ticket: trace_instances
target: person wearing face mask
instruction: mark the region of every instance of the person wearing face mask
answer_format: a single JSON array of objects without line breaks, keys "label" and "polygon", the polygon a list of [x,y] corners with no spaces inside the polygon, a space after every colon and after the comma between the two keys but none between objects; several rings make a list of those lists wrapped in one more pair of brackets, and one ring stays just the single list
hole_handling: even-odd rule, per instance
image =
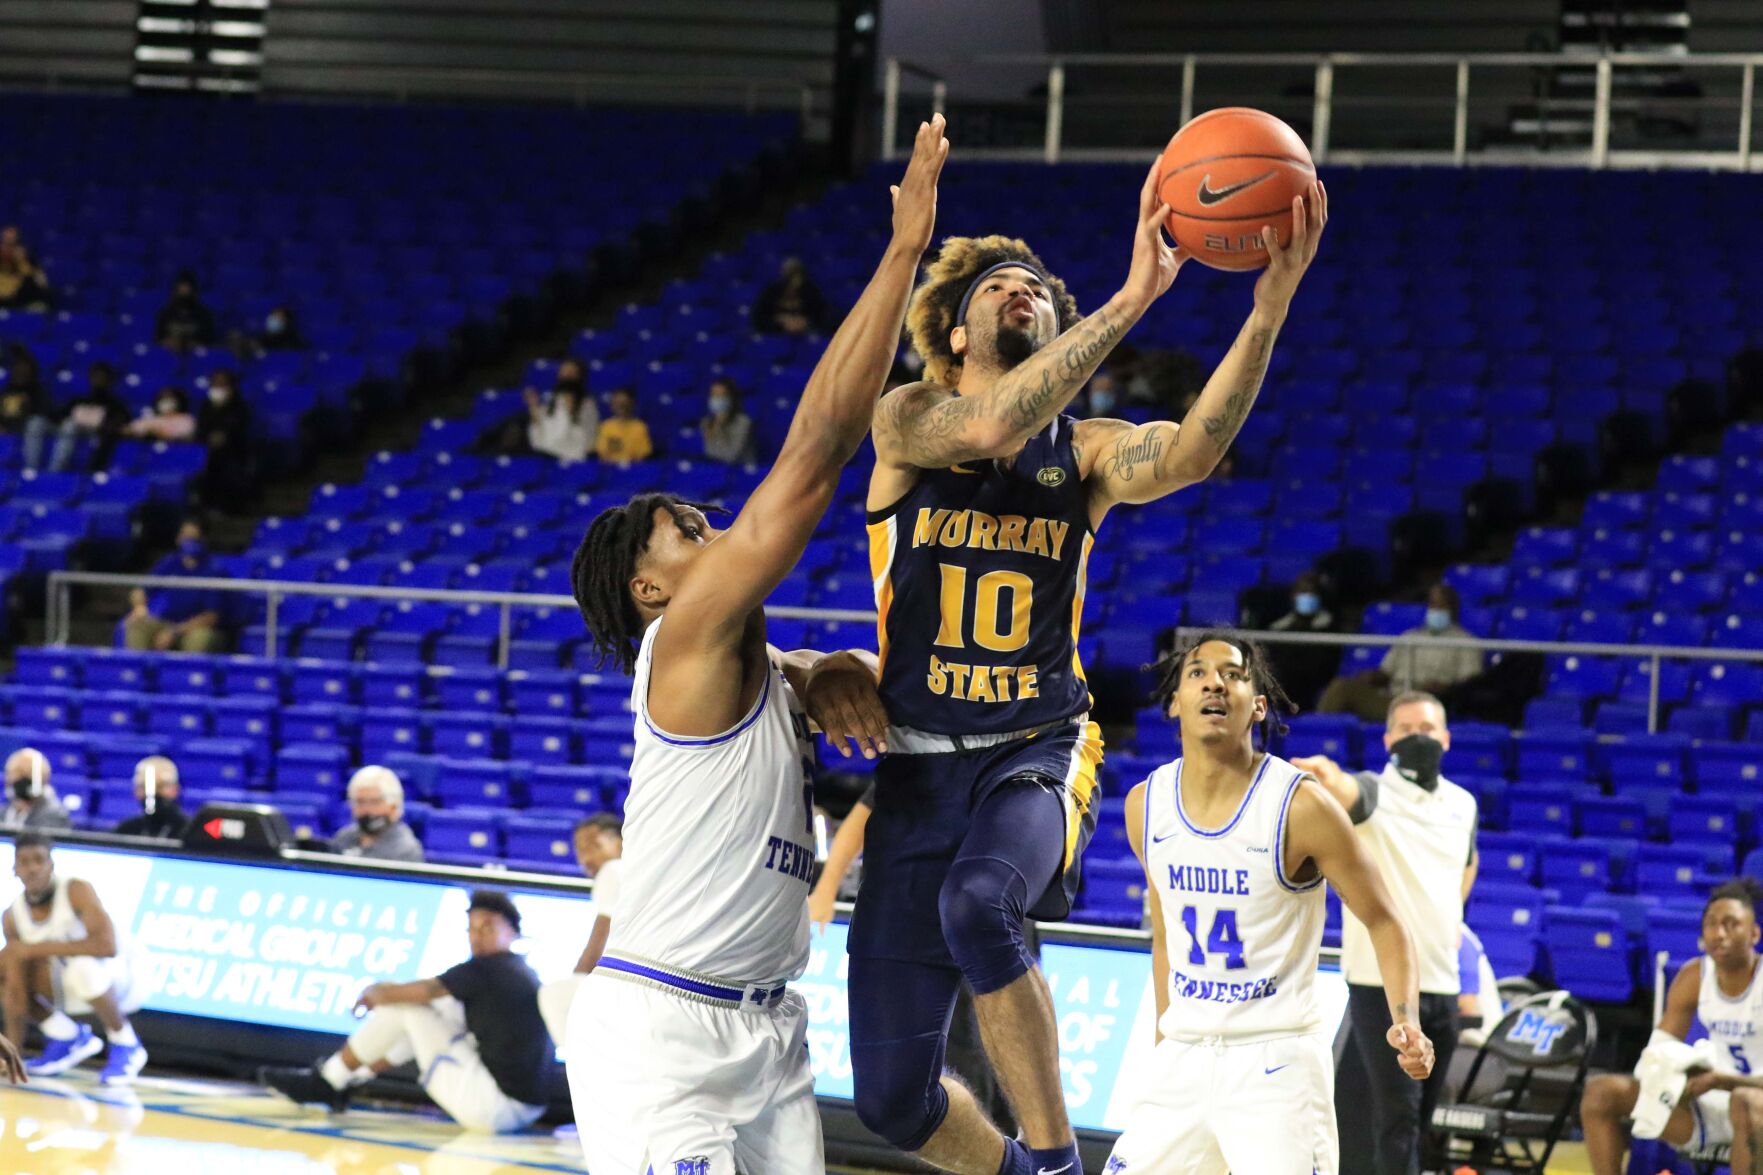
[{"label": "person wearing face mask", "polygon": [[1337,677],[1329,683],[1317,705],[1318,713],[1351,713],[1370,723],[1384,716],[1392,696],[1416,690],[1440,695],[1482,672],[1482,654],[1474,648],[1438,646],[1435,642],[1444,639],[1462,639],[1474,636],[1458,623],[1460,601],[1452,586],[1440,582],[1429,589],[1424,623],[1400,633],[1402,643],[1389,648],[1378,667],[1349,677]]},{"label": "person wearing face mask", "polygon": [[215,325],[213,313],[198,297],[195,275],[187,269],[177,275],[170,298],[158,313],[155,326],[155,338],[162,346],[175,351],[184,351],[194,346],[207,346],[215,340]]},{"label": "person wearing face mask", "polygon": [[700,419],[699,430],[705,457],[710,460],[731,464],[749,464],[757,458],[752,419],[741,409],[737,388],[731,379],[720,378],[712,382],[707,399],[708,412]]},{"label": "person wearing face mask", "polygon": [[1091,379],[1086,398],[1086,410],[1084,414],[1087,418],[1111,418],[1121,415],[1121,403],[1115,379],[1111,373],[1098,370]]},{"label": "person wearing face mask", "polygon": [[52,434],[56,437],[48,468],[53,472],[63,472],[71,465],[78,440],[91,437],[98,443],[90,464],[93,469],[107,468],[116,441],[129,421],[129,408],[115,391],[116,377],[111,365],[102,361],[91,364],[88,375],[88,390],[73,401],[58,424],[48,416],[33,417],[25,429],[24,458],[26,469],[41,468],[44,445]]},{"label": "person wearing face mask", "polygon": [[208,459],[199,484],[205,502],[235,510],[252,500],[257,488],[250,443],[251,412],[241,395],[237,374],[230,370],[219,370],[210,375],[205,399],[198,409],[196,419],[196,438],[208,448]]},{"label": "person wearing face mask", "polygon": [[1420,965],[1420,1025],[1436,1047],[1437,1065],[1423,1088],[1404,1081],[1375,1061],[1386,1021],[1377,962],[1363,926],[1349,913],[1343,915],[1342,970],[1349,987],[1346,1043],[1336,1074],[1342,1175],[1418,1175],[1424,1132],[1442,1088],[1459,1035],[1461,982],[1458,963],[1459,929],[1479,864],[1475,844],[1479,815],[1475,797],[1443,776],[1440,764],[1451,743],[1445,706],[1431,693],[1412,691],[1399,694],[1388,707],[1384,744],[1391,757],[1381,772],[1349,773],[1324,756],[1293,760],[1294,765],[1316,777],[1348,812],[1366,852],[1384,877],[1401,920],[1411,931]]},{"label": "person wearing face mask", "polygon": [[141,760],[136,767],[134,777],[134,793],[139,812],[117,824],[113,831],[119,834],[177,840],[181,838],[190,820],[179,801],[180,786],[177,767],[173,761],[163,756],[151,756]]},{"label": "person wearing face mask", "polygon": [[196,418],[189,408],[187,395],[180,389],[168,386],[160,391],[151,408],[125,427],[124,433],[131,437],[161,441],[189,441],[195,436]]},{"label": "person wearing face mask", "polygon": [[301,349],[307,344],[301,335],[291,308],[277,305],[265,318],[262,329],[256,337],[257,344],[264,351]]},{"label": "person wearing face mask", "polygon": [[[124,623],[125,645],[131,649],[207,653],[219,651],[225,639],[220,627],[224,600],[220,591],[204,588],[163,588],[150,594],[139,588],[131,590],[131,611]],[[200,521],[188,518],[179,529],[176,550],[153,566],[153,576],[206,577],[215,575]]]},{"label": "person wearing face mask", "polygon": [[421,863],[425,858],[423,849],[414,832],[404,820],[404,795],[401,781],[395,773],[382,766],[368,765],[357,771],[350,780],[347,793],[354,820],[335,834],[330,841],[330,851],[342,855],[375,859]]},{"label": "person wearing face mask", "polygon": [[525,390],[524,397],[528,415],[525,436],[530,450],[552,456],[563,462],[583,461],[594,450],[600,426],[600,416],[597,404],[587,390],[584,367],[577,359],[565,359],[558,365],[554,389],[547,398],[531,387]]},{"label": "person wearing face mask", "polygon": [[0,828],[15,829],[65,830],[73,828],[71,819],[51,783],[51,765],[45,756],[33,748],[22,748],[8,757],[4,766],[7,804],[0,816]]},{"label": "person wearing face mask", "polygon": [[[1289,695],[1301,706],[1308,706],[1336,672],[1340,657],[1340,649],[1329,646],[1272,644],[1269,649],[1277,676],[1286,686]],[[1292,583],[1290,609],[1270,624],[1270,631],[1301,633],[1330,633],[1339,631],[1337,617],[1322,599],[1320,578],[1315,572],[1306,572]]]}]

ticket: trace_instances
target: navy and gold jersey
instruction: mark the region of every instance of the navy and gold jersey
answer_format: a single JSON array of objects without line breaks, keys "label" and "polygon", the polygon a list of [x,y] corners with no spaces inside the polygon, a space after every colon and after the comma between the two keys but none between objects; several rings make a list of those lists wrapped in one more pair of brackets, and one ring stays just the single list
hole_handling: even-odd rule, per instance
[{"label": "navy and gold jersey", "polygon": [[915,486],[892,507],[869,514],[869,548],[878,614],[881,693],[893,724],[941,734],[992,734],[1026,729],[1083,714],[1091,701],[1077,648],[1091,541],[1087,495],[1072,446],[1073,416],[1060,416],[1034,437],[1014,459],[921,471]]}]

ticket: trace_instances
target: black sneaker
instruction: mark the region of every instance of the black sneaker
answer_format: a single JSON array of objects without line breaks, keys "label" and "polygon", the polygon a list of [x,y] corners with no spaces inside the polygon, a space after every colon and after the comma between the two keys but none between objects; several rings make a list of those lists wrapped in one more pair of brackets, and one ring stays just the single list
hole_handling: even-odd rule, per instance
[{"label": "black sneaker", "polygon": [[315,1067],[296,1068],[286,1067],[262,1067],[258,1074],[259,1083],[282,1094],[297,1103],[323,1105],[333,1112],[339,1112],[347,1108],[351,1093],[346,1089],[339,1090],[326,1081]]}]

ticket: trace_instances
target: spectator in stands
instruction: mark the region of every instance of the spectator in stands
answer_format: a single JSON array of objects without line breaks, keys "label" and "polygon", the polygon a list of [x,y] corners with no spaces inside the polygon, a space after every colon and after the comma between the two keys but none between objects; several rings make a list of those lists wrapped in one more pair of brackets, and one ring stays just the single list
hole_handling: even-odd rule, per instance
[{"label": "spectator in stands", "polygon": [[528,415],[525,438],[532,451],[552,456],[563,462],[583,461],[595,449],[601,424],[598,406],[587,388],[585,369],[579,360],[569,358],[558,364],[555,386],[547,398],[531,387],[525,388],[524,397]]},{"label": "spectator in stands", "polygon": [[173,442],[190,441],[196,434],[196,416],[190,411],[188,398],[182,389],[169,385],[160,391],[153,405],[125,427],[124,431],[127,436],[144,439]]},{"label": "spectator in stands", "polygon": [[726,377],[718,377],[710,386],[707,398],[707,411],[698,424],[705,457],[710,460],[731,464],[749,464],[757,459],[753,420],[741,407],[738,390],[733,380]]},{"label": "spectator in stands", "polygon": [[753,328],[760,333],[779,333],[795,335],[822,331],[828,318],[828,309],[825,298],[810,277],[800,259],[794,256],[783,259],[778,277],[761,292],[753,308]]},{"label": "spectator in stands", "polygon": [[637,416],[637,404],[635,392],[629,388],[617,388],[610,396],[612,417],[601,424],[596,443],[596,452],[602,460],[613,463],[625,464],[647,460],[653,455],[654,449],[647,424]]},{"label": "spectator in stands", "polygon": [[49,395],[42,381],[37,361],[29,349],[21,345],[15,345],[8,352],[6,366],[7,380],[0,388],[0,432],[19,434],[26,432],[33,419],[49,416],[53,410]]},{"label": "spectator in stands", "polygon": [[401,781],[395,773],[383,766],[367,765],[356,771],[346,790],[355,822],[338,831],[331,840],[331,851],[338,854],[372,859],[421,863],[425,860],[422,846],[414,832],[404,820],[404,793]]},{"label": "spectator in stands", "polygon": [[1115,378],[1111,373],[1105,370],[1098,370],[1092,377],[1086,393],[1084,415],[1089,418],[1113,418],[1119,416],[1123,408]]},{"label": "spectator in stands", "polygon": [[138,957],[106,911],[91,883],[56,873],[50,837],[40,831],[24,831],[15,837],[15,872],[23,888],[1,920],[7,945],[0,952],[0,976],[7,1036],[16,1037],[34,1020],[46,1040],[42,1054],[24,1066],[30,1076],[50,1076],[65,1072],[104,1047],[89,1028],[71,1019],[75,1015],[96,1014],[111,1048],[99,1082],[105,1086],[132,1084],[148,1057],[127,1017],[141,1007],[147,992]]},{"label": "spectator in stands", "polygon": [[376,983],[363,990],[356,1007],[369,1011],[365,1021],[340,1050],[312,1068],[261,1070],[260,1081],[299,1103],[325,1105],[338,1112],[348,1105],[352,1088],[398,1064],[415,1061],[424,1089],[440,1108],[468,1130],[500,1133],[525,1129],[545,1111],[553,1049],[538,1007],[539,982],[529,966],[509,949],[519,934],[520,914],[504,893],[479,889],[471,894],[468,910],[469,959],[433,977],[408,983]]},{"label": "spectator in stands", "polygon": [[1441,762],[1451,743],[1445,708],[1434,695],[1413,690],[1395,697],[1387,711],[1384,744],[1391,757],[1381,772],[1349,774],[1325,756],[1294,759],[1292,764],[1312,774],[1348,811],[1361,842],[1383,878],[1401,920],[1410,933],[1420,968],[1420,1028],[1433,1041],[1436,1059],[1432,1074],[1423,1084],[1409,1080],[1393,1062],[1383,1041],[1390,1022],[1379,970],[1366,928],[1349,912],[1343,913],[1342,970],[1348,985],[1350,1033],[1335,1079],[1342,1170],[1374,1171],[1379,1175],[1415,1175],[1431,1114],[1450,1071],[1460,1027],[1459,929],[1479,864],[1475,844],[1479,810],[1473,796],[1441,775]]},{"label": "spectator in stands", "polygon": [[202,500],[212,505],[224,504],[236,512],[254,499],[257,487],[250,442],[250,409],[241,395],[237,373],[223,368],[209,375],[206,399],[197,409],[195,434],[197,440],[208,448],[208,458],[201,479]]},{"label": "spectator in stands", "polygon": [[254,337],[258,348],[264,352],[280,350],[293,350],[304,349],[307,344],[299,329],[296,316],[292,308],[285,305],[274,307],[265,318],[262,328]]},{"label": "spectator in stands", "polygon": [[49,436],[54,433],[56,440],[49,462],[50,471],[63,472],[70,466],[79,441],[86,437],[98,442],[90,463],[92,469],[107,468],[116,443],[129,421],[129,408],[115,390],[115,373],[110,364],[100,361],[89,365],[87,391],[73,401],[59,424],[48,415],[34,416],[27,424],[24,441],[24,462],[27,469],[41,469],[43,449]]},{"label": "spectator in stands", "polygon": [[1391,696],[1415,690],[1439,695],[1481,672],[1482,656],[1476,649],[1428,647],[1431,641],[1448,638],[1468,638],[1472,635],[1457,622],[1461,606],[1455,588],[1440,582],[1429,590],[1424,624],[1401,633],[1403,643],[1389,648],[1378,667],[1350,677],[1336,677],[1325,689],[1316,709],[1323,713],[1353,713],[1365,721],[1375,721],[1385,713]]},{"label": "spectator in stands", "polygon": [[[1648,1134],[1674,1147],[1731,1145],[1728,1169],[1736,1175],[1758,1170],[1763,1132],[1763,1073],[1758,1073],[1754,988],[1760,967],[1757,907],[1763,891],[1756,879],[1746,877],[1715,887],[1702,911],[1701,955],[1684,962],[1667,989],[1661,1015],[1633,1074],[1603,1073],[1588,1080],[1579,1106],[1591,1175],[1620,1175],[1630,1144],[1630,1119],[1650,1118]],[[1716,1058],[1713,1064],[1683,1046],[1699,1020],[1708,1034],[1704,1047]],[[1653,1097],[1676,1097],[1668,1115]],[[1721,1016],[1710,1016],[1707,1008],[1720,1008]],[[1643,1091],[1651,1104],[1641,1106]]]},{"label": "spectator in stands", "polygon": [[210,345],[215,339],[215,320],[212,312],[199,298],[195,276],[190,270],[183,270],[176,276],[170,298],[158,313],[155,328],[155,338],[159,344],[175,351],[186,351],[192,347]]},{"label": "spectator in stands", "polygon": [[595,918],[589,937],[571,975],[544,984],[539,993],[540,1009],[553,1041],[561,1043],[565,1038],[568,1013],[582,978],[593,971],[601,958],[615,916],[622,876],[622,820],[613,813],[603,812],[582,819],[575,827],[573,835],[575,855],[583,874],[594,881],[593,898]]},{"label": "spectator in stands", "polygon": [[113,831],[119,834],[177,840],[181,838],[189,823],[189,817],[179,802],[180,787],[178,769],[173,761],[163,756],[151,756],[140,760],[134,772],[134,792],[139,813],[117,823]]},{"label": "spectator in stands", "polygon": [[9,226],[4,230],[0,230],[0,309],[47,310],[51,295],[48,278],[41,267],[35,263],[28,248],[19,237],[15,227]]},{"label": "spectator in stands", "polygon": [[17,751],[8,757],[3,767],[8,804],[0,817],[0,828],[48,831],[70,830],[73,823],[52,784],[52,768],[47,758],[37,750],[27,747]]},{"label": "spectator in stands", "polygon": [[[164,588],[149,594],[138,588],[131,591],[131,611],[125,622],[125,644],[129,649],[207,653],[219,651],[225,638],[220,627],[224,601],[220,591],[206,588]],[[152,576],[207,577],[215,575],[201,522],[189,517],[179,528],[176,551],[159,561],[151,570]]]},{"label": "spectator in stands", "polygon": [[[1340,649],[1332,646],[1270,643],[1269,647],[1279,680],[1286,686],[1289,695],[1302,706],[1308,706],[1334,675],[1339,665]],[[1315,572],[1306,572],[1292,583],[1290,609],[1270,624],[1271,631],[1298,633],[1331,633],[1339,631],[1337,616],[1326,606],[1321,593],[1321,579]]]}]

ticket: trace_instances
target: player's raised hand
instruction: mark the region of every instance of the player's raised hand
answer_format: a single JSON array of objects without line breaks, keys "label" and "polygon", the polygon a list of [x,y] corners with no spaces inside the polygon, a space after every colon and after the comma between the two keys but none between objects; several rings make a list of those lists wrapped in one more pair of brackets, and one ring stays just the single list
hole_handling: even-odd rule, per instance
[{"label": "player's raised hand", "polygon": [[1254,296],[1257,307],[1282,314],[1286,311],[1304,274],[1315,256],[1328,218],[1328,199],[1325,186],[1316,179],[1305,193],[1293,198],[1292,239],[1287,243],[1279,242],[1277,230],[1268,225],[1262,228],[1262,239],[1271,259],[1255,284]]},{"label": "player's raised hand", "polygon": [[1433,1044],[1413,1020],[1404,1020],[1393,1024],[1386,1035],[1387,1042],[1398,1052],[1398,1063],[1406,1075],[1417,1081],[1425,1080],[1431,1073],[1435,1058]]},{"label": "player's raised hand", "polygon": [[847,653],[836,653],[820,659],[809,672],[802,701],[810,719],[821,728],[830,745],[846,758],[851,757],[854,749],[869,760],[886,751],[887,713],[881,702],[874,673],[857,658]]},{"label": "player's raised hand", "polygon": [[893,233],[895,244],[921,253],[928,247],[934,227],[936,211],[936,186],[949,149],[949,143],[945,136],[945,117],[938,112],[928,123],[921,123],[916,136],[912,155],[901,183],[890,188],[893,201]]},{"label": "player's raised hand", "polygon": [[1131,304],[1142,311],[1170,288],[1180,268],[1191,256],[1185,249],[1171,246],[1163,231],[1172,209],[1157,196],[1160,160],[1152,163],[1139,196],[1139,214],[1128,277],[1121,291]]}]

